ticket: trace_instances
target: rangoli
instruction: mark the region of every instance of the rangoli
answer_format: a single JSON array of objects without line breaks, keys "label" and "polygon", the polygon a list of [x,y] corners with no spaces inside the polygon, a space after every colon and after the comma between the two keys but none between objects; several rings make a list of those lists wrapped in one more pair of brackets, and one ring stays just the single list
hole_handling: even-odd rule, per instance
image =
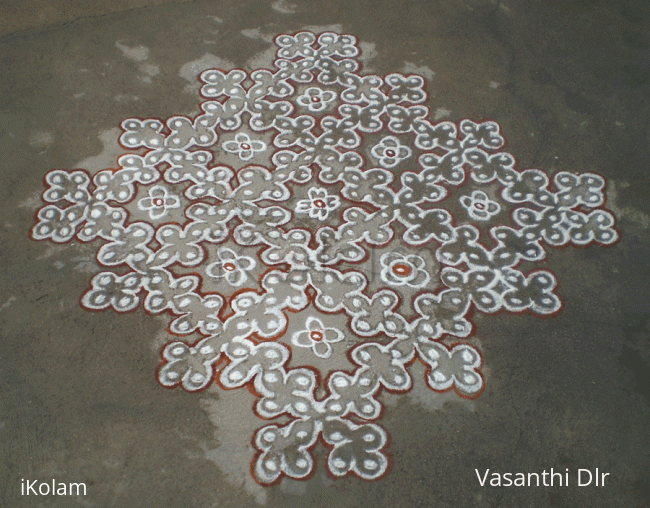
[{"label": "rangoli", "polygon": [[306,479],[315,469],[313,450],[318,440],[328,449],[326,468],[336,478],[351,473],[369,481],[388,473],[387,433],[377,422],[382,414],[379,392],[405,393],[413,387],[409,368],[416,360],[426,365],[426,383],[435,392],[454,390],[460,397],[475,398],[484,390],[481,352],[468,340],[473,333],[472,313],[524,312],[547,316],[561,310],[554,274],[530,266],[546,258],[545,246],[612,244],[618,239],[613,215],[604,209],[604,179],[598,174],[557,172],[552,179],[538,169],[518,170],[513,156],[501,150],[505,141],[495,121],[430,122],[424,79],[418,75],[362,75],[355,36],[305,31],[275,38],[278,48],[273,70],[207,70],[201,74],[202,113],[195,118],[176,116],[166,120],[129,118],[122,123],[121,144],[128,152],[118,158],[118,169],[49,171],[32,239],[58,242],[103,240],[96,261],[109,270],[96,274],[80,302],[85,309],[129,312],[142,304],[148,313],[170,315],[169,332],[176,337],[164,347],[157,375],[162,386],[196,392],[215,382],[224,389],[251,388],[258,397],[253,411],[261,418],[277,420],[260,428],[253,438],[257,452],[251,469],[257,482],[270,485],[284,477]]}]

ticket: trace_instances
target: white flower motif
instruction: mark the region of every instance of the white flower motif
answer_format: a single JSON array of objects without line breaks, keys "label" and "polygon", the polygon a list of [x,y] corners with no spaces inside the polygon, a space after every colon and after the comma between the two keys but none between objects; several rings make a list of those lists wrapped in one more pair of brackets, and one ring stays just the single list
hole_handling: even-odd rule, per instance
[{"label": "white flower motif", "polygon": [[408,286],[414,288],[420,288],[426,285],[431,278],[425,269],[425,260],[416,255],[404,255],[394,252],[388,252],[381,256],[380,261],[382,268],[380,275],[383,282],[393,286]]},{"label": "white flower motif", "polygon": [[329,195],[325,189],[317,188],[309,188],[309,199],[304,200],[300,200],[297,204],[295,209],[296,213],[308,213],[311,218],[316,218],[323,220],[327,218],[330,211],[334,210],[340,206],[340,200],[338,196]]},{"label": "white flower motif", "polygon": [[248,272],[256,266],[256,262],[253,258],[246,256],[240,256],[230,249],[226,248],[221,248],[218,253],[219,260],[212,263],[206,267],[206,272],[208,276],[219,279],[224,278],[231,286],[238,287],[243,285],[248,279]]},{"label": "white flower motif", "polygon": [[371,154],[377,159],[382,167],[391,168],[397,165],[400,161],[410,157],[412,152],[410,148],[400,144],[399,140],[394,136],[386,136],[376,145],[371,150]]},{"label": "white flower motif", "polygon": [[174,195],[170,195],[165,187],[157,185],[148,190],[149,196],[143,198],[138,201],[138,208],[143,211],[148,211],[151,219],[158,219],[166,215],[168,210],[178,208],[181,206],[180,198]]},{"label": "white flower motif", "polygon": [[329,327],[325,327],[321,320],[310,316],[306,321],[306,329],[293,334],[291,340],[293,344],[300,347],[311,348],[316,356],[323,358],[329,358],[332,353],[331,343],[339,342],[344,339],[343,333],[338,329]]},{"label": "white flower motif", "polygon": [[260,152],[266,150],[267,144],[259,140],[252,140],[248,134],[244,133],[238,133],[233,140],[224,142],[222,146],[225,151],[238,155],[241,160],[247,161],[253,158],[256,152]]},{"label": "white flower motif", "polygon": [[501,209],[499,203],[490,199],[485,192],[479,190],[472,192],[471,196],[461,196],[460,201],[461,205],[466,209],[470,217],[475,220],[484,221],[490,220],[495,215],[499,213]]},{"label": "white flower motif", "polygon": [[322,111],[328,107],[329,103],[333,102],[336,98],[336,93],[328,90],[325,91],[316,87],[310,87],[301,95],[297,97],[296,102],[301,106],[308,108],[309,111],[314,112]]}]

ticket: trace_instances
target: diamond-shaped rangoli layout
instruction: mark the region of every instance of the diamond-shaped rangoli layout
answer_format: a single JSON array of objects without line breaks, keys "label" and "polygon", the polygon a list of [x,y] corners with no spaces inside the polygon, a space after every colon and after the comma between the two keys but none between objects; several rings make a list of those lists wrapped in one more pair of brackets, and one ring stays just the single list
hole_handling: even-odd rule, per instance
[{"label": "diamond-shaped rangoli layout", "polygon": [[258,396],[254,410],[260,418],[284,420],[261,427],[253,438],[258,451],[251,468],[258,483],[271,484],[286,476],[298,479],[308,477],[315,466],[312,450],[318,439],[329,449],[326,466],[334,477],[353,473],[366,480],[377,479],[388,471],[387,432],[376,423],[381,414],[380,391],[406,392],[413,387],[409,367],[416,360],[426,365],[426,382],[434,392],[453,390],[462,397],[476,398],[484,388],[481,353],[466,340],[473,332],[470,313],[527,312],[547,316],[561,310],[554,274],[525,266],[545,259],[545,246],[612,244],[618,239],[613,215],[603,209],[605,180],[597,174],[558,172],[552,179],[537,169],[518,170],[513,156],[500,150],[504,143],[498,124],[492,121],[430,122],[423,77],[396,73],[383,76],[360,74],[359,51],[354,36],[306,32],[276,37],[275,70],[207,70],[201,74],[202,113],[195,118],[125,119],[120,142],[128,152],[118,158],[118,168],[95,172],[53,170],[46,175],[45,203],[31,232],[32,239],[58,242],[103,240],[96,261],[110,270],[95,274],[80,304],[87,309],[129,312],[142,304],[147,312],[172,316],[168,331],[177,337],[192,336],[188,342],[175,339],[164,347],[157,378],[162,385],[196,392],[215,382],[225,389],[251,387]]}]

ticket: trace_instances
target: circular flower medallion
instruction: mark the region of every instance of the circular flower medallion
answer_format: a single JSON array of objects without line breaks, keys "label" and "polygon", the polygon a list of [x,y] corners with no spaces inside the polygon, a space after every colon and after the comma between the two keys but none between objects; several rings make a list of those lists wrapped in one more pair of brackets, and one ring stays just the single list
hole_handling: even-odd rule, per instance
[{"label": "circular flower medallion", "polygon": [[314,354],[321,358],[329,358],[332,353],[332,348],[331,344],[339,342],[344,339],[344,335],[340,330],[330,327],[325,327],[321,320],[313,317],[309,317],[306,322],[306,329],[293,334],[291,340],[294,345],[306,348],[311,348]]},{"label": "circular flower medallion", "polygon": [[329,195],[325,189],[312,187],[308,192],[309,199],[301,200],[296,204],[295,213],[308,214],[310,218],[314,218],[322,220],[326,219],[331,211],[332,211],[339,207],[341,202],[338,196]]},{"label": "circular flower medallion", "polygon": [[208,276],[218,279],[225,279],[231,286],[238,287],[242,286],[248,279],[248,272],[256,266],[255,260],[249,257],[236,254],[232,249],[222,248],[218,252],[219,260],[206,266],[206,272]]},{"label": "circular flower medallion", "polygon": [[178,196],[170,195],[165,187],[157,185],[149,189],[148,196],[143,198],[138,201],[138,208],[143,211],[148,211],[149,215],[151,219],[158,219],[166,215],[170,209],[180,208],[181,204]]},{"label": "circular flower medallion", "polygon": [[399,140],[394,136],[386,136],[376,145],[372,148],[371,153],[378,161],[381,166],[387,168],[392,168],[398,164],[401,161],[411,156],[411,150],[408,146],[401,145]]},{"label": "circular flower medallion", "polygon": [[425,269],[425,261],[420,256],[414,255],[404,255],[394,252],[389,252],[381,255],[380,262],[382,268],[380,276],[383,281],[392,286],[408,286],[414,288],[420,288],[425,286],[431,278]]},{"label": "circular flower medallion", "polygon": [[468,214],[472,219],[482,221],[487,221],[500,212],[501,206],[497,202],[490,199],[485,192],[478,190],[473,192],[470,196],[461,196],[460,201],[461,205],[466,209]]},{"label": "circular flower medallion", "polygon": [[248,161],[254,157],[256,152],[261,152],[267,149],[267,144],[259,140],[252,140],[248,134],[244,133],[238,133],[233,140],[224,142],[222,146],[225,151],[238,155],[239,158],[244,161]]},{"label": "circular flower medallion", "polygon": [[326,91],[316,87],[310,87],[301,95],[296,98],[296,101],[300,106],[305,107],[312,112],[318,112],[322,111],[328,107],[330,103],[336,99],[336,93],[328,90]]}]

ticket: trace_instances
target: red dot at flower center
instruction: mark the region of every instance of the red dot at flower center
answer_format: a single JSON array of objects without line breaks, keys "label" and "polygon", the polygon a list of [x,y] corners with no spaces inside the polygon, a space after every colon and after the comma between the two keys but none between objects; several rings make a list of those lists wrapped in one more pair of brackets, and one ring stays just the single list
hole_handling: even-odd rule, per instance
[{"label": "red dot at flower center", "polygon": [[246,143],[243,143],[240,145],[241,149],[246,150],[250,150],[251,148],[251,146],[250,145]]},{"label": "red dot at flower center", "polygon": [[314,205],[319,208],[325,208],[326,206],[326,202],[321,199],[317,199],[314,201]]},{"label": "red dot at flower center", "polygon": [[484,210],[485,209],[485,205],[482,203],[476,203],[474,204],[475,208],[476,208],[480,210]]},{"label": "red dot at flower center", "polygon": [[392,268],[393,272],[399,276],[407,276],[411,274],[412,273],[412,269],[409,265],[401,263],[397,263]]},{"label": "red dot at flower center", "polygon": [[228,262],[223,265],[223,268],[228,271],[234,271],[236,268],[235,264],[231,262]]},{"label": "red dot at flower center", "polygon": [[158,207],[162,207],[164,204],[164,200],[161,198],[157,198],[153,200],[153,204]]},{"label": "red dot at flower center", "polygon": [[315,341],[320,341],[324,338],[324,334],[320,331],[315,330],[310,332],[310,338]]},{"label": "red dot at flower center", "polygon": [[321,99],[318,97],[312,97],[311,100],[312,102],[317,103],[321,102]]},{"label": "red dot at flower center", "polygon": [[394,157],[396,156],[396,152],[394,150],[390,149],[386,149],[385,151],[385,155],[387,155],[389,157]]}]

